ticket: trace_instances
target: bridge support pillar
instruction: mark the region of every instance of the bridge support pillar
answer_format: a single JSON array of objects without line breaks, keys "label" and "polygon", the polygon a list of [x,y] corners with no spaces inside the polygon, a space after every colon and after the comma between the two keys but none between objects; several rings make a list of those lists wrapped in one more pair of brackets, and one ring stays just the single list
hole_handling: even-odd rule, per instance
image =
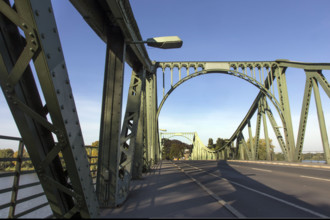
[{"label": "bridge support pillar", "polygon": [[147,158],[148,166],[150,166],[158,162],[160,153],[159,154],[160,149],[159,142],[158,136],[159,138],[158,125],[158,119],[156,118],[157,108],[157,95],[156,74],[154,73],[150,73],[147,75],[146,82],[146,104],[147,126],[147,134],[148,138],[147,139]]},{"label": "bridge support pillar", "polygon": [[105,207],[112,207],[116,205],[116,192],[118,172],[118,155],[122,110],[123,77],[125,49],[124,38],[119,30],[114,27],[112,28],[108,27],[107,34],[107,41],[106,58],[102,102],[101,119],[99,145],[97,181],[96,190],[100,206]]}]

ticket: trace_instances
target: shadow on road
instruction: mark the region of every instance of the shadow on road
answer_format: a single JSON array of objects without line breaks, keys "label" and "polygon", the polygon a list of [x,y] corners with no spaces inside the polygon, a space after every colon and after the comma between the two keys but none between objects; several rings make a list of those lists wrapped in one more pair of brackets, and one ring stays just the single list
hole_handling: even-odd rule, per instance
[{"label": "shadow on road", "polygon": [[[105,209],[101,210],[101,216],[108,218],[170,218],[205,217],[232,218],[232,215],[222,206],[181,172],[170,161],[163,161],[161,165],[158,169],[154,169],[151,174],[145,176],[140,180],[135,180],[131,182],[131,189],[127,201],[120,207],[112,209]],[[248,217],[265,217],[314,218],[317,216],[275,200],[268,197],[275,197],[279,199],[303,208],[329,216],[330,204],[321,204],[311,205],[292,195],[287,194],[274,189],[254,179],[255,175],[254,172],[243,174],[233,167],[226,161],[176,161],[175,163],[179,165],[213,192],[227,202],[244,215]],[[206,172],[198,172],[188,165],[195,166],[208,171]],[[239,185],[240,184],[244,186],[264,193],[265,195],[258,194]],[[207,174],[212,173],[217,174],[219,178]],[[298,183],[295,187],[301,187]]]}]

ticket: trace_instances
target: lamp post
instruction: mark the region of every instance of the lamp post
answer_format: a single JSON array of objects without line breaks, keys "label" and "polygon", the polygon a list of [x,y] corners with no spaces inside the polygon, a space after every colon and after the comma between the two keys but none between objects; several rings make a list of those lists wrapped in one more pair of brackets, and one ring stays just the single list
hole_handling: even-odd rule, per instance
[{"label": "lamp post", "polygon": [[142,44],[146,43],[149,46],[164,49],[168,49],[179,48],[182,46],[183,42],[178,36],[166,36],[162,37],[149,38],[145,41],[126,41],[126,44]]}]

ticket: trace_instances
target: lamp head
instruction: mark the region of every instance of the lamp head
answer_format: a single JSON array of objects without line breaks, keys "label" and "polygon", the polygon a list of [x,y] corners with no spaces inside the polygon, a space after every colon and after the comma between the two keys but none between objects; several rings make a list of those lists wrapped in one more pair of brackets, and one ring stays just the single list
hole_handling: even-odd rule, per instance
[{"label": "lamp head", "polygon": [[160,48],[164,49],[179,48],[182,46],[183,42],[178,36],[166,36],[164,37],[160,37],[150,38],[146,41],[148,46]]}]

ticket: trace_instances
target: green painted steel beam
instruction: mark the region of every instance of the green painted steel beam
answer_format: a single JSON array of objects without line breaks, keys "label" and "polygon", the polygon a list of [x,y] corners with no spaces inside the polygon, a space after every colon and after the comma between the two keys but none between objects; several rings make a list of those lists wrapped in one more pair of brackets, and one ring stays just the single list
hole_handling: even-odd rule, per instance
[{"label": "green painted steel beam", "polygon": [[326,163],[329,164],[330,164],[330,154],[329,141],[328,137],[327,132],[324,115],[322,106],[321,101],[320,95],[319,88],[317,81],[315,78],[312,78],[312,80],[314,95],[317,111],[318,118],[321,136],[322,142],[325,158]]},{"label": "green painted steel beam", "polygon": [[[15,11],[4,1],[0,1],[1,23],[2,32],[0,41],[1,59],[0,63],[1,85],[8,103],[38,176],[55,217],[81,217],[86,218],[98,216],[98,206],[90,172],[84,172],[84,168],[89,166],[86,153],[84,149],[84,144],[70,84],[65,64],[51,3],[47,0],[40,2],[33,0],[29,1],[15,1]],[[32,56],[37,75],[37,79],[33,77],[29,65]],[[45,100],[45,106],[42,102],[35,81],[38,80]],[[62,153],[67,168],[62,167],[58,154]],[[20,27],[26,38],[22,38],[16,27]],[[3,28],[13,31],[4,33]],[[46,114],[50,115],[51,121],[47,120]],[[54,141],[53,135],[57,137],[58,143]],[[14,23],[8,22],[5,17]]]},{"label": "green painted steel beam", "polygon": [[106,60],[104,78],[103,93],[101,115],[101,119],[98,158],[98,165],[96,191],[98,198],[101,207],[112,207],[116,205],[117,191],[117,181],[119,169],[118,164],[118,158],[120,139],[121,118],[122,112],[123,75],[124,68],[125,44],[121,31],[115,27],[108,28],[108,38],[106,52]]}]

